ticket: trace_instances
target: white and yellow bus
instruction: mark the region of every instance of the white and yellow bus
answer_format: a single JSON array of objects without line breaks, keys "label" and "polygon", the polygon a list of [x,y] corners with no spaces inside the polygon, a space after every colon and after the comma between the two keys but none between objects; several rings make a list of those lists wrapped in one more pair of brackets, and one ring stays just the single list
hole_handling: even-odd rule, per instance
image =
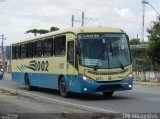
[{"label": "white and yellow bus", "polygon": [[68,96],[68,92],[85,93],[102,92],[106,96],[111,96],[115,91],[132,90],[132,64],[130,51],[128,42],[129,38],[123,30],[115,28],[101,27],[82,27],[78,28],[74,28],[63,30],[61,30],[34,37],[30,39],[17,42],[12,44],[12,58],[11,62],[12,70],[12,80],[24,85],[29,91],[34,87],[41,87],[45,88],[56,89],[60,91],[60,95],[64,97]]}]

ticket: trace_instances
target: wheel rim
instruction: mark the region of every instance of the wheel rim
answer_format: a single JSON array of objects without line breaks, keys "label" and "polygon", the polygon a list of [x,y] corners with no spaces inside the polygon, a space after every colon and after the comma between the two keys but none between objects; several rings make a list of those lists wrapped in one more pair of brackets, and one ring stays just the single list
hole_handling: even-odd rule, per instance
[{"label": "wheel rim", "polygon": [[63,78],[62,80],[61,78],[60,87],[61,94],[65,95],[66,93],[66,84]]}]

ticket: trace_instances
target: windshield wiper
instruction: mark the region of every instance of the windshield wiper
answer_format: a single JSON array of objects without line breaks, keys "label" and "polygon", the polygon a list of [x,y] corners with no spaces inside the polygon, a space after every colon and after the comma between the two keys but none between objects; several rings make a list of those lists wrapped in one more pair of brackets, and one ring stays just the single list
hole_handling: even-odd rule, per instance
[{"label": "windshield wiper", "polygon": [[124,69],[124,67],[122,63],[118,57],[117,55],[114,55],[112,45],[113,44],[109,43],[112,55],[113,58],[113,55],[116,56],[117,59],[120,65],[121,69],[125,70]]},{"label": "windshield wiper", "polygon": [[116,58],[117,58],[121,68],[122,69],[124,70],[124,67],[122,63],[119,59],[117,55]]},{"label": "windshield wiper", "polygon": [[99,62],[98,64],[94,66],[94,71],[98,71],[97,70],[99,66]]}]

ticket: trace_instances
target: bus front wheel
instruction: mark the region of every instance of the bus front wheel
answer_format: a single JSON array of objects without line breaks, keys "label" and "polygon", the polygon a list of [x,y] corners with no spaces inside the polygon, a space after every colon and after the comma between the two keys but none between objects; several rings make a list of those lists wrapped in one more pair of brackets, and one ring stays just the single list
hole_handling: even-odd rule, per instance
[{"label": "bus front wheel", "polygon": [[32,90],[32,86],[30,84],[29,79],[27,74],[25,77],[25,88],[30,91]]},{"label": "bus front wheel", "polygon": [[113,95],[114,91],[112,92],[103,92],[103,95],[107,97],[109,97]]},{"label": "bus front wheel", "polygon": [[65,80],[63,76],[62,78],[61,76],[59,85],[60,95],[63,97],[67,97],[68,96],[67,85]]}]

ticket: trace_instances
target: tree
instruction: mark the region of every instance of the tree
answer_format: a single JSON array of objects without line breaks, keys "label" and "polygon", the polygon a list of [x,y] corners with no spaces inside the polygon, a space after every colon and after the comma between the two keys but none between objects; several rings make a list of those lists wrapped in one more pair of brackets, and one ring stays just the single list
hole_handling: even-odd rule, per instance
[{"label": "tree", "polygon": [[38,30],[36,29],[32,29],[25,32],[28,33],[34,33],[34,36],[36,36],[38,32]]},{"label": "tree", "polygon": [[32,29],[25,32],[28,33],[34,33],[34,37],[35,36],[38,34],[44,34],[50,32],[59,30],[59,28],[57,27],[52,27],[54,26],[50,27],[50,30],[40,29]]},{"label": "tree", "polygon": [[53,27],[53,25],[50,29],[50,31],[56,31],[60,29],[57,27]]},{"label": "tree", "polygon": [[49,32],[49,30],[41,29],[39,29],[38,32],[40,34],[44,34]]},{"label": "tree", "polygon": [[131,45],[137,45],[141,44],[140,41],[140,39],[136,39],[134,38],[130,40],[129,43]]},{"label": "tree", "polygon": [[151,28],[147,28],[147,31],[149,35],[148,34],[148,39],[150,43],[149,46],[148,50],[148,54],[149,56],[152,60],[153,61],[159,64],[160,64],[160,17],[158,17],[156,21],[153,21],[151,26],[149,27]]}]

